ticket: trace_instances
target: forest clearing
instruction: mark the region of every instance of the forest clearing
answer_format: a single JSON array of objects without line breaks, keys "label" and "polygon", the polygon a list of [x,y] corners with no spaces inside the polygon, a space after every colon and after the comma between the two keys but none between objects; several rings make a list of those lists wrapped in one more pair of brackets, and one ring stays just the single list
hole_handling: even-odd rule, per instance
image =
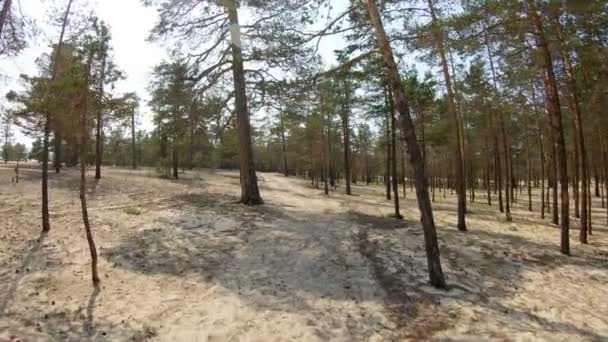
[{"label": "forest clearing", "polygon": [[[23,166],[21,183],[11,185],[12,169],[0,167],[0,203],[4,223],[0,232],[0,341],[17,335],[22,341],[52,340],[227,341],[477,340],[598,341],[608,339],[608,305],[606,301],[608,274],[608,244],[606,224],[595,224],[593,240],[589,245],[572,245],[572,256],[560,255],[558,245],[559,228],[533,215],[517,203],[513,208],[515,222],[507,222],[481,200],[470,207],[469,233],[456,230],[455,196],[438,196],[434,206],[448,291],[434,289],[428,284],[422,234],[413,194],[408,187],[402,207],[403,222],[391,218],[392,204],[383,197],[382,186],[354,186],[357,196],[345,196],[339,187],[327,197],[306,180],[269,173],[260,173],[260,189],[265,193],[266,205],[250,207],[237,204],[239,192],[238,172],[205,170],[183,175],[181,180],[162,179],[149,170],[107,169],[105,177],[88,185],[90,218],[98,248],[101,287],[98,291],[89,285],[90,262],[82,228],[77,184],[78,172],[74,169],[51,175],[50,213],[56,228],[40,240],[39,165]],[[602,213],[597,213],[597,222],[606,220]]]}]

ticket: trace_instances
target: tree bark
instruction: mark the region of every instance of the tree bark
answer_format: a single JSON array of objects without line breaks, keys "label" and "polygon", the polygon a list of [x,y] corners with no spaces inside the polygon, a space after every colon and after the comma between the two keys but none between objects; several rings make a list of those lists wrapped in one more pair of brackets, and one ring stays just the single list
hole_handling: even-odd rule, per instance
[{"label": "tree bark", "polygon": [[459,119],[456,111],[456,107],[448,65],[444,43],[443,30],[438,21],[435,13],[435,9],[432,0],[428,0],[428,4],[435,36],[435,42],[441,62],[444,77],[446,85],[448,100],[448,111],[453,123],[455,132],[456,166],[456,183],[458,199],[458,221],[457,226],[460,231],[467,231],[465,218],[466,210],[466,196],[463,153],[462,148],[462,139],[459,127]]},{"label": "tree bark", "polygon": [[172,149],[172,166],[173,178],[178,180],[179,176],[179,167],[177,145],[176,139],[174,139]]},{"label": "tree bark", "polygon": [[102,133],[103,127],[102,114],[102,102],[104,91],[104,85],[106,68],[107,56],[107,46],[104,41],[104,45],[102,47],[102,58],[101,73],[99,83],[99,92],[100,100],[98,104],[97,113],[96,123],[95,160],[95,179],[101,179],[102,152]]},{"label": "tree bark", "polygon": [[562,254],[570,255],[569,240],[569,196],[567,166],[567,160],[565,142],[561,111],[556,79],[553,68],[550,50],[544,34],[544,30],[541,19],[537,11],[535,0],[527,0],[529,16],[535,29],[535,33],[537,38],[537,45],[542,57],[546,75],[545,76],[546,99],[547,111],[550,118],[552,129],[555,134],[556,158],[559,172],[561,191],[561,223],[560,221],[561,234],[560,245]]},{"label": "tree bark", "polygon": [[435,225],[428,191],[427,176],[419,145],[416,136],[414,127],[396,63],[385,31],[374,0],[366,0],[367,8],[372,25],[374,29],[378,47],[381,54],[386,71],[386,77],[392,89],[396,108],[400,114],[400,121],[402,133],[408,147],[411,164],[414,168],[416,181],[416,191],[424,234],[430,282],[434,286],[440,288],[447,288],[441,265]]},{"label": "tree bark", "polygon": [[87,64],[87,71],[85,79],[85,86],[83,100],[83,110],[81,116],[81,137],[79,153],[80,175],[80,198],[83,222],[91,257],[92,282],[95,287],[98,287],[100,282],[97,270],[97,255],[96,248],[89,221],[86,197],[86,152],[88,144],[88,128],[87,121],[89,82],[90,67],[91,65],[93,55],[93,51],[91,49]]},{"label": "tree bark", "polygon": [[544,184],[546,175],[545,174],[545,159],[543,143],[542,126],[541,127],[540,116],[536,104],[536,100],[534,84],[532,80],[531,85],[531,90],[532,96],[533,108],[535,115],[537,125],[538,133],[538,138],[540,158],[541,178],[541,219],[545,219],[545,188]]},{"label": "tree bark", "polygon": [[131,140],[132,160],[132,169],[137,169],[136,148],[135,126],[135,108],[132,108],[131,113]]},{"label": "tree bark", "polygon": [[[496,164],[498,176],[499,202],[499,208],[501,212],[505,211],[506,220],[510,222],[512,219],[510,211],[510,206],[512,194],[510,183],[511,177],[510,159],[509,157],[510,149],[507,140],[503,110],[500,108],[497,114],[498,118],[498,122],[505,158],[505,200],[503,208],[502,193],[502,172],[500,154],[500,150],[498,140],[498,133],[494,130],[494,139],[496,158]],[[496,95],[498,95],[498,89],[495,69],[491,49],[487,35],[485,37],[485,43],[491,70],[492,74],[493,85]],[[490,121],[491,123],[493,114],[490,114]]]},{"label": "tree bark", "polygon": [[[576,176],[580,172],[582,183],[581,188],[582,190],[580,207],[582,208],[580,219],[580,230],[579,239],[581,243],[587,244],[587,228],[588,214],[587,207],[589,186],[588,177],[587,156],[584,138],[584,130],[582,120],[582,115],[578,96],[578,92],[572,64],[569,51],[565,47],[562,51],[562,56],[567,84],[570,95],[570,107],[574,113],[575,141],[577,145],[575,149],[576,158],[574,167]],[[558,36],[563,40],[561,32],[561,24],[557,23],[558,30]],[[579,177],[575,176],[575,189],[578,189],[578,181]],[[575,200],[578,196],[578,191],[575,192]],[[578,199],[574,203],[578,207]]]},{"label": "tree bark", "polygon": [[62,134],[60,126],[60,123],[56,120],[54,123],[54,148],[53,165],[55,169],[55,173],[60,173],[62,156]]},{"label": "tree bark", "polygon": [[389,88],[389,111],[391,126],[391,164],[391,171],[393,192],[393,196],[395,215],[396,218],[401,219],[404,217],[400,214],[399,199],[398,179],[397,174],[397,164],[396,141],[396,129],[395,110],[394,103],[391,90]]},{"label": "tree bark", "polygon": [[[50,127],[51,115],[47,110],[44,114],[44,131],[42,165],[42,190],[41,188],[42,196],[42,229],[44,233],[50,231],[50,224],[48,204],[48,165],[49,143]],[[69,0],[64,16],[60,36],[55,52],[53,67],[51,77],[51,81],[55,80],[57,76],[58,70],[59,59],[64,37],[65,31],[68,21],[70,11],[73,0]]]},{"label": "tree bark", "polygon": [[236,0],[227,0],[225,6],[229,16],[232,57],[232,66],[235,90],[235,108],[240,147],[240,165],[241,195],[240,202],[247,205],[252,205],[263,204],[258,187],[253,154],[253,150],[251,138],[251,130],[247,100],[244,68],[241,47],[241,36],[240,27],[238,19]]},{"label": "tree bark", "polygon": [[343,133],[344,151],[344,169],[345,189],[347,195],[351,195],[351,171],[350,148],[350,130],[349,126],[350,106],[349,102],[350,100],[350,88],[348,82],[344,80],[344,90],[344,102],[342,105],[342,113],[341,113]]},{"label": "tree bark", "polygon": [[[283,113],[282,109],[279,113],[280,125],[280,129],[282,153],[284,177],[288,177],[289,175],[287,156],[286,142],[285,133],[285,129],[284,122]],[[327,170],[328,174],[329,170]]]},{"label": "tree bark", "polygon": [[[390,135],[391,137],[390,130],[390,116],[387,110],[385,123],[386,125],[386,170],[385,174],[386,198],[387,200],[391,200],[391,142]],[[389,96],[388,86],[385,89],[385,103],[387,108],[391,107],[390,106],[389,102]]]}]

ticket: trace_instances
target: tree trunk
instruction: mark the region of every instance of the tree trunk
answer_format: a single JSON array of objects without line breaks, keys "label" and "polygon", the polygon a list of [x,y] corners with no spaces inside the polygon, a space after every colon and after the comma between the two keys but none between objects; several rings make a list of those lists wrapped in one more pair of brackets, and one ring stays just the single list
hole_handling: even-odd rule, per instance
[{"label": "tree trunk", "polygon": [[[325,111],[323,94],[323,90],[319,91],[320,99],[319,103],[322,125],[322,130],[321,134],[322,140],[321,147],[323,152],[324,174],[324,191],[325,195],[329,195],[329,186],[328,181],[330,172],[329,161],[329,146],[325,142],[325,128],[326,124],[325,115]],[[327,133],[329,134],[329,127]]]},{"label": "tree trunk", "polygon": [[174,139],[172,149],[172,166],[173,178],[178,180],[179,176],[179,167],[178,169],[179,164],[178,159],[178,155],[176,139]]},{"label": "tree trunk", "polygon": [[419,145],[416,136],[414,127],[396,63],[393,54],[374,0],[366,0],[367,8],[377,40],[378,47],[382,57],[386,71],[386,77],[392,89],[396,108],[400,114],[400,121],[402,132],[408,147],[411,164],[414,168],[416,180],[416,190],[425,240],[427,259],[430,281],[433,286],[440,288],[447,288],[441,265],[435,225],[428,191],[427,176]]},{"label": "tree trunk", "polygon": [[[96,131],[95,152],[96,150],[95,159],[95,179],[101,179],[102,152],[102,132],[103,128],[102,113],[102,104],[100,99],[97,110],[96,127]],[[104,86],[106,67],[107,51],[107,47],[105,43],[102,47],[103,54],[102,55],[102,59],[101,74],[99,82],[99,94],[100,98],[103,98],[104,90]]]},{"label": "tree trunk", "polygon": [[85,79],[85,86],[83,100],[83,110],[81,116],[81,137],[79,153],[80,175],[80,198],[83,222],[85,229],[86,237],[90,251],[91,259],[92,281],[94,286],[98,287],[100,282],[97,270],[97,254],[95,244],[91,230],[88,214],[86,195],[86,152],[88,144],[88,127],[87,122],[88,100],[88,93],[90,68],[94,51],[92,49],[88,58],[87,67],[87,73]]},{"label": "tree trunk", "polygon": [[490,181],[490,170],[491,166],[490,151],[487,134],[484,139],[485,145],[486,167],[486,172],[485,177],[487,197],[487,202],[489,206],[492,206],[491,190]]},{"label": "tree trunk", "polygon": [[[608,148],[607,143],[604,139],[602,135],[600,133],[600,148],[602,156],[602,162],[604,170],[604,194],[607,198],[608,200]],[[606,221],[608,225],[608,205],[606,205]]]},{"label": "tree trunk", "polygon": [[541,175],[541,219],[545,219],[545,188],[544,183],[546,175],[545,174],[545,158],[543,145],[543,141],[542,128],[540,120],[540,116],[537,109],[535,91],[534,84],[532,81],[531,86],[533,106],[534,111],[537,125],[539,146]]},{"label": "tree trunk", "polygon": [[350,88],[347,82],[345,80],[344,85],[344,101],[341,114],[342,122],[343,133],[344,149],[344,169],[345,189],[347,195],[351,195],[351,175],[350,152],[350,130],[349,126],[350,106],[349,102],[350,100]]},{"label": "tree trunk", "polygon": [[[575,189],[578,189],[579,169],[582,180],[581,208],[582,206],[580,221],[580,230],[579,239],[581,243],[587,244],[587,222],[588,218],[587,203],[589,198],[588,193],[589,189],[587,160],[587,156],[584,139],[584,130],[582,120],[582,115],[578,95],[578,91],[569,52],[565,47],[562,52],[562,56],[567,84],[570,95],[570,107],[574,115],[575,137],[575,143],[578,143],[575,147],[575,153],[576,157],[574,166],[575,170]],[[561,24],[558,23],[558,36],[561,36]],[[575,207],[578,204],[576,198],[578,195],[578,191],[575,192]]]},{"label": "tree trunk", "polygon": [[528,114],[526,114],[525,127],[525,138],[526,160],[526,181],[528,200],[528,210],[533,212],[532,201],[531,166],[531,158],[529,138],[529,127],[530,123]]},{"label": "tree trunk", "polygon": [[458,199],[458,221],[457,226],[460,231],[467,231],[465,218],[466,210],[466,196],[463,153],[462,148],[462,139],[459,127],[459,121],[452,86],[444,44],[443,30],[438,21],[435,13],[435,9],[432,0],[428,0],[428,4],[434,30],[435,38],[435,42],[440,59],[447,90],[448,100],[448,111],[453,123],[455,132],[456,166],[456,183]]},{"label": "tree trunk", "polygon": [[131,111],[131,140],[132,160],[132,169],[137,169],[136,148],[135,126],[135,110],[134,107]]},{"label": "tree trunk", "polygon": [[[510,158],[509,159],[510,149],[507,140],[503,111],[500,108],[499,111],[496,115],[498,116],[498,123],[502,140],[503,147],[505,158],[505,200],[503,208],[502,193],[502,172],[500,154],[500,150],[498,140],[498,133],[494,132],[494,140],[496,157],[496,161],[499,195],[499,208],[501,212],[505,211],[506,220],[510,222],[512,219],[510,211],[510,197],[512,197],[512,190],[510,184],[511,177]],[[498,90],[496,76],[491,48],[487,36],[485,38],[485,43],[491,70],[492,74],[493,84],[496,95],[498,95]],[[492,125],[492,118],[493,114],[491,112],[490,117],[490,122]]]},{"label": "tree trunk", "polygon": [[[390,120],[390,116],[387,110],[386,117],[386,170],[385,174],[386,198],[387,200],[391,200],[391,157]],[[391,107],[390,106],[389,101],[389,96],[388,86],[385,89],[385,103],[387,108]]]},{"label": "tree trunk", "polygon": [[399,191],[398,187],[397,166],[396,139],[396,129],[395,110],[394,103],[391,90],[389,88],[389,111],[391,126],[391,164],[391,173],[392,179],[393,195],[395,215],[396,218],[401,219],[403,218],[400,213],[399,202]]},{"label": "tree trunk", "polygon": [[[45,118],[44,127],[42,173],[42,222],[43,232],[46,232],[50,231],[50,225],[48,203],[48,165],[49,143],[50,127],[51,115],[48,111],[44,113]],[[51,78],[51,82],[55,80],[57,76],[59,59],[69,15],[73,0],[69,0],[64,16],[60,36],[55,52],[54,60]]]},{"label": "tree trunk", "polygon": [[227,0],[225,4],[229,16],[232,57],[232,66],[235,90],[235,106],[236,120],[238,131],[240,147],[240,168],[241,190],[241,197],[240,202],[247,205],[263,204],[258,187],[253,155],[253,150],[251,138],[251,129],[247,101],[245,78],[241,47],[241,36],[240,27],[238,19],[236,0]]},{"label": "tree trunk", "polygon": [[53,162],[53,166],[55,169],[55,173],[60,173],[62,156],[62,135],[61,130],[58,126],[61,124],[59,122],[55,121],[54,136],[54,149]]},{"label": "tree trunk", "polygon": [[569,196],[567,166],[567,160],[565,142],[561,111],[556,79],[553,68],[550,50],[547,42],[545,38],[544,31],[540,16],[537,12],[535,0],[527,0],[529,15],[536,32],[537,44],[542,57],[546,75],[545,80],[547,113],[548,112],[550,118],[552,129],[555,133],[556,157],[559,173],[561,189],[561,235],[560,244],[562,254],[570,255],[569,240]]},{"label": "tree trunk", "polygon": [[[285,133],[285,129],[282,109],[279,113],[280,117],[280,128],[281,142],[283,165],[284,176],[286,177],[290,176],[289,175],[287,156],[286,142]],[[326,171],[326,177],[329,172],[329,168]]]},{"label": "tree trunk", "polygon": [[50,224],[48,202],[48,168],[49,146],[50,124],[50,114],[45,112],[44,129],[43,147],[42,156],[42,229],[44,233],[50,231]]}]

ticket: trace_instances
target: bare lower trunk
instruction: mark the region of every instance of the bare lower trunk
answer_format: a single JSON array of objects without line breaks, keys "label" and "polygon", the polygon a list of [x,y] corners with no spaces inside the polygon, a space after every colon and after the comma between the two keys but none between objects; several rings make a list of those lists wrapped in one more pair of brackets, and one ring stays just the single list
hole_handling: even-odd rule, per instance
[{"label": "bare lower trunk", "polygon": [[48,202],[48,166],[49,148],[50,122],[50,116],[47,112],[45,116],[43,145],[42,158],[42,223],[42,229],[44,233],[50,231],[50,224]]},{"label": "bare lower trunk", "polygon": [[449,71],[444,44],[444,37],[443,30],[436,17],[434,5],[432,0],[428,0],[428,4],[434,29],[435,37],[435,42],[440,59],[447,90],[448,100],[448,111],[453,122],[455,135],[456,184],[458,199],[458,221],[457,226],[460,231],[467,231],[465,218],[466,210],[466,197],[464,163],[464,159],[462,147],[462,139],[458,115],[456,109],[455,98],[452,87],[452,83]]},{"label": "bare lower trunk", "polygon": [[[54,134],[54,157],[53,164],[56,173],[60,173],[62,156],[62,135],[60,130],[56,128]],[[58,125],[58,122],[54,124]]]},{"label": "bare lower trunk", "polygon": [[393,92],[396,109],[400,114],[400,122],[403,136],[408,146],[411,164],[414,168],[418,203],[424,234],[430,282],[434,286],[440,288],[447,288],[441,265],[435,225],[428,191],[427,176],[420,148],[418,144],[414,127],[396,63],[374,0],[366,0],[367,8],[377,40],[378,47],[382,56],[386,72],[387,81],[389,81]]},{"label": "bare lower trunk", "polygon": [[241,35],[236,3],[236,0],[227,0],[225,4],[228,14],[230,25],[231,46],[232,54],[232,66],[235,90],[235,105],[236,121],[238,130],[240,149],[240,157],[241,203],[249,205],[264,204],[259,191],[255,169],[251,136],[251,130],[247,100],[245,79],[243,62],[241,50]]},{"label": "bare lower trunk", "polygon": [[549,47],[544,34],[544,30],[541,19],[537,11],[535,0],[527,0],[529,15],[536,32],[537,44],[542,57],[546,75],[545,80],[547,111],[551,120],[552,129],[555,133],[556,158],[559,172],[561,191],[561,223],[560,221],[561,235],[560,244],[562,254],[570,255],[569,240],[569,196],[567,166],[567,160],[565,142],[561,111],[556,79],[553,68],[551,54]]},{"label": "bare lower trunk", "polygon": [[390,106],[389,106],[391,126],[391,171],[394,202],[395,217],[401,219],[402,217],[400,213],[399,202],[399,191],[398,187],[397,166],[396,139],[396,126],[395,117],[394,102],[392,98],[392,94],[389,89],[389,100]]},{"label": "bare lower trunk", "polygon": [[344,99],[345,103],[343,104],[342,113],[341,118],[342,116],[343,139],[344,145],[344,169],[345,189],[347,195],[351,195],[351,180],[352,182],[351,173],[350,146],[350,129],[349,125],[350,107],[349,100],[350,102],[350,91],[349,86],[345,81],[344,88]]},{"label": "bare lower trunk", "polygon": [[[101,179],[102,152],[102,132],[103,128],[102,113],[102,104],[100,100],[98,103],[96,123],[95,159],[95,179]],[[102,57],[102,61],[101,72],[98,89],[100,98],[102,98],[104,93],[104,87],[106,68],[106,63],[107,47],[105,43],[102,47],[103,54]]]},{"label": "bare lower trunk", "polygon": [[96,248],[89,221],[86,197],[86,152],[88,141],[88,127],[87,123],[88,99],[88,88],[90,68],[93,53],[91,50],[87,66],[86,85],[83,110],[81,117],[81,129],[80,133],[81,137],[79,154],[80,174],[80,198],[83,222],[85,229],[86,237],[90,251],[91,259],[92,281],[94,286],[98,287],[100,282],[97,270],[97,255]]},{"label": "bare lower trunk", "polygon": [[131,114],[131,140],[132,160],[132,169],[137,169],[136,152],[136,148],[135,127],[135,109],[132,109]]},{"label": "bare lower trunk", "polygon": [[543,141],[542,128],[540,120],[540,116],[537,109],[535,91],[534,84],[532,81],[531,86],[532,100],[533,104],[533,108],[535,115],[537,125],[539,146],[541,175],[541,218],[544,219],[545,217],[545,190],[544,183],[546,175],[545,174],[545,158],[543,145]]},{"label": "bare lower trunk", "polygon": [[[50,225],[48,203],[48,165],[49,143],[50,128],[51,114],[47,111],[44,116],[44,138],[43,142],[42,183],[42,226],[43,232],[48,232],[50,229]],[[66,27],[67,25],[70,10],[73,0],[69,0],[62,23],[62,27],[58,43],[55,52],[51,81],[55,80],[57,76],[59,59]]]},{"label": "bare lower trunk", "polygon": [[[284,112],[280,111],[280,129],[282,154],[283,164],[283,168],[284,176],[288,178],[289,174],[287,156],[286,140],[285,135],[285,130],[283,118],[283,113]],[[326,164],[325,167],[327,168],[326,173],[326,177],[329,173],[329,169]]]},{"label": "bare lower trunk", "polygon": [[175,145],[175,141],[172,148],[172,167],[173,177],[174,179],[178,179],[179,177],[179,170],[178,165],[179,167],[178,157],[178,153],[176,143]]}]

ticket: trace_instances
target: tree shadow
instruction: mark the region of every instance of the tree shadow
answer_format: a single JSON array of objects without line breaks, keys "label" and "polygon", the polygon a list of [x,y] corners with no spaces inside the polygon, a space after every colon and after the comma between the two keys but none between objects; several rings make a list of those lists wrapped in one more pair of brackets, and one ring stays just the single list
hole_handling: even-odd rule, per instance
[{"label": "tree shadow", "polygon": [[[585,282],[586,286],[603,286],[608,280],[608,276],[599,271],[605,271],[608,263],[608,255],[596,251],[582,250],[579,256],[565,256],[545,244],[529,240],[514,234],[480,230],[472,230],[464,234],[445,227],[438,227],[442,260],[450,291],[443,293],[435,290],[428,285],[425,272],[426,268],[423,248],[419,248],[423,243],[421,238],[411,234],[409,229],[393,230],[381,228],[392,223],[389,218],[377,218],[376,222],[362,222],[368,226],[362,243],[381,283],[383,278],[389,283],[388,292],[393,291],[398,301],[400,292],[435,302],[448,298],[468,303],[472,307],[476,307],[507,325],[516,325],[515,329],[522,331],[537,330],[553,333],[577,334],[596,340],[604,340],[608,337],[563,321],[553,321],[510,305],[508,299],[516,297],[526,280],[523,274],[532,269],[542,274],[565,266],[584,271],[580,279],[573,279],[572,282]],[[421,330],[417,328],[407,337],[420,339],[429,338],[428,329]],[[446,319],[434,318],[448,324],[451,316]],[[447,310],[437,307],[439,316]],[[529,320],[536,324],[529,327]],[[403,324],[411,326],[411,321]],[[583,274],[592,274],[589,278]],[[449,314],[459,315],[459,312]],[[476,329],[473,324],[471,329]]]},{"label": "tree shadow", "polygon": [[[323,314],[309,303],[318,301],[354,303],[367,302],[384,303],[384,297],[357,246],[344,243],[343,238],[356,239],[347,232],[351,223],[341,215],[323,215],[322,220],[311,220],[308,213],[302,213],[287,207],[279,207],[266,205],[250,207],[232,203],[232,196],[213,194],[182,194],[173,198],[181,209],[178,216],[155,221],[148,229],[113,247],[104,248],[101,255],[116,267],[148,275],[164,274],[181,277],[193,277],[199,282],[208,286],[217,285],[235,294],[249,306],[258,311]],[[367,321],[382,312],[368,312],[366,317],[348,317],[349,327],[355,336],[372,337],[377,327]],[[339,316],[334,317],[326,316],[313,318],[322,331],[328,331],[345,317]]]},{"label": "tree shadow", "polygon": [[28,274],[31,263],[37,256],[44,242],[48,236],[47,232],[42,231],[39,237],[31,240],[26,243],[30,246],[26,253],[22,263],[15,271],[15,275],[10,278],[10,273],[5,274],[0,280],[1,287],[0,296],[1,296],[0,303],[0,317],[4,316],[9,308],[11,303],[14,299],[20,283],[23,278]]}]

